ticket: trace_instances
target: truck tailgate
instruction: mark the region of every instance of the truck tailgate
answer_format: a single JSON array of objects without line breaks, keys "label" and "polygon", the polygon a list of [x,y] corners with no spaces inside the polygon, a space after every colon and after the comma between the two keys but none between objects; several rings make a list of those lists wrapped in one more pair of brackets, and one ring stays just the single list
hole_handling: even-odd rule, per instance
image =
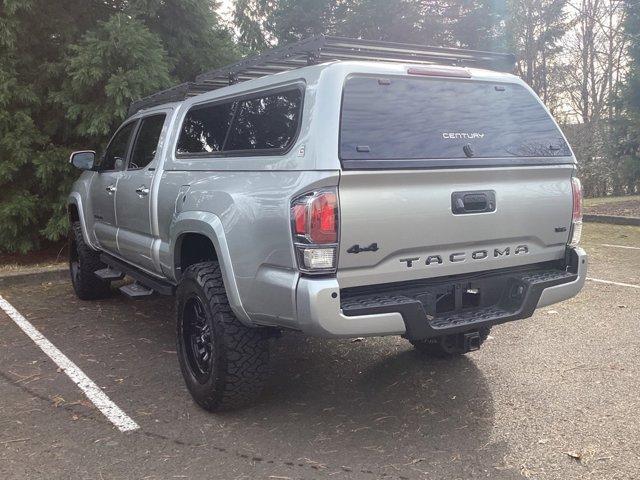
[{"label": "truck tailgate", "polygon": [[[571,226],[572,208],[571,165],[519,166],[501,168],[437,169],[423,170],[343,171],[339,187],[341,224],[338,280],[342,288],[404,281],[504,268],[563,258]],[[495,191],[495,211],[486,213],[453,214],[452,202],[453,192]]]}]

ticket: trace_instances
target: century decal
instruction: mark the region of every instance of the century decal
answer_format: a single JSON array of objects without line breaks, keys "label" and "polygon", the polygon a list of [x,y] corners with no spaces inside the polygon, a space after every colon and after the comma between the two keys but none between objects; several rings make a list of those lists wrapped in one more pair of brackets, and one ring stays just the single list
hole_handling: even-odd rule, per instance
[{"label": "century decal", "polygon": [[446,132],[441,134],[444,139],[483,139],[485,135],[484,133],[479,133],[475,132],[471,133],[453,132]]},{"label": "century decal", "polygon": [[400,259],[400,262],[405,264],[409,268],[413,268],[415,264],[423,264],[427,266],[444,264],[445,262],[450,263],[460,263],[467,260],[476,261],[481,261],[490,258],[496,258],[505,257],[513,255],[526,255],[530,251],[528,245],[519,245],[514,247],[494,248],[493,250],[483,249],[467,252],[455,252],[448,255],[436,254],[427,256],[426,259],[419,257],[412,257]]}]

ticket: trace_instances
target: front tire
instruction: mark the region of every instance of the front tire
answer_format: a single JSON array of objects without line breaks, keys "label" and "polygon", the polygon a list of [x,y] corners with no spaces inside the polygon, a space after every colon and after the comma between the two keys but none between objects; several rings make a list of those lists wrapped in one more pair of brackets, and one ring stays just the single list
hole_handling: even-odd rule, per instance
[{"label": "front tire", "polygon": [[253,401],[261,391],[268,374],[268,338],[262,330],[245,326],[235,317],[229,305],[219,264],[215,261],[192,265],[186,269],[177,291],[177,349],[180,365],[187,387],[197,404],[211,412],[241,407]]},{"label": "front tire", "polygon": [[94,300],[108,297],[111,293],[110,282],[103,280],[96,276],[94,272],[107,267],[101,260],[100,262],[99,253],[85,243],[80,222],[75,221],[71,226],[69,252],[69,265],[72,284],[77,297],[82,300]]}]

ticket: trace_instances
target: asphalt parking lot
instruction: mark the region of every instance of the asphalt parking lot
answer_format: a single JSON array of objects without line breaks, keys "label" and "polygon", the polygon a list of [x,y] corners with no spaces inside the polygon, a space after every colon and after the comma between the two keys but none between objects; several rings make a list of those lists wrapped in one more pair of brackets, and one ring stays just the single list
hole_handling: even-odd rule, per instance
[{"label": "asphalt parking lot", "polygon": [[48,478],[159,478],[388,479],[438,478],[635,479],[640,471],[640,338],[640,263],[640,228],[587,224],[584,243],[591,256],[590,277],[618,284],[589,281],[579,298],[538,311],[534,318],[496,327],[482,350],[452,361],[425,361],[401,338],[331,341],[287,334],[272,344],[272,378],[257,405],[241,411],[212,415],[193,404],[180,376],[174,348],[173,300],[159,297],[135,302],[118,295],[100,302],[77,301],[68,282],[3,288],[0,294],[94,381],[141,428],[123,434],[101,414],[74,383],[0,310],[0,479]]}]

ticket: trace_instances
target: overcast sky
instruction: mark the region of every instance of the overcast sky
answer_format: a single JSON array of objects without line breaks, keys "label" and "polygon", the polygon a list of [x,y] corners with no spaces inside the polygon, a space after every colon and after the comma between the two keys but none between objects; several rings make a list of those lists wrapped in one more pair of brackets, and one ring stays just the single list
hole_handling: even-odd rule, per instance
[{"label": "overcast sky", "polygon": [[233,0],[219,0],[219,12],[223,18],[223,19],[227,20],[231,20],[231,15]]}]

